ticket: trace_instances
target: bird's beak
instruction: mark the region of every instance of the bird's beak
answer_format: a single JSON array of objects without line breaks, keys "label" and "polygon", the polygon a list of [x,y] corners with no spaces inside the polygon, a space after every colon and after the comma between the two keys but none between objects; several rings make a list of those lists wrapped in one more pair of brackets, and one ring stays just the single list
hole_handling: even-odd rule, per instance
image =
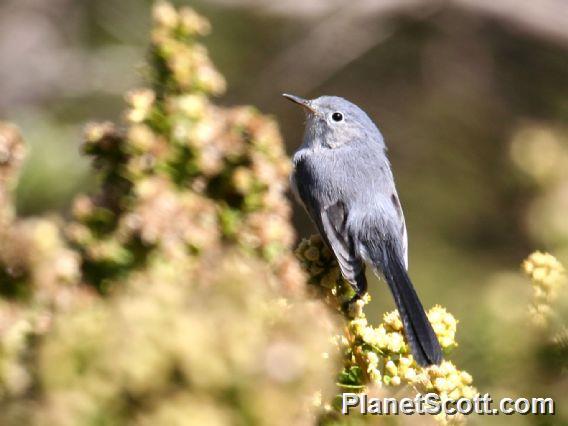
[{"label": "bird's beak", "polygon": [[281,95],[293,102],[301,106],[310,112],[314,114],[316,114],[316,110],[312,106],[310,101],[301,97],[289,94],[285,94]]}]

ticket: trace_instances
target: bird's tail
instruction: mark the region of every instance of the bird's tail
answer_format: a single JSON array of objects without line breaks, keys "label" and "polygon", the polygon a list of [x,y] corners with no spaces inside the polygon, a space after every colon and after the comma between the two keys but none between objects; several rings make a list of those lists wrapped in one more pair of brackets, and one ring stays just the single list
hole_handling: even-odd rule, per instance
[{"label": "bird's tail", "polygon": [[418,364],[425,366],[442,363],[442,352],[439,342],[409,277],[401,258],[391,244],[387,243],[375,248],[371,253],[371,259],[377,268],[382,271],[393,295],[398,310],[404,327],[406,337],[413,355]]}]

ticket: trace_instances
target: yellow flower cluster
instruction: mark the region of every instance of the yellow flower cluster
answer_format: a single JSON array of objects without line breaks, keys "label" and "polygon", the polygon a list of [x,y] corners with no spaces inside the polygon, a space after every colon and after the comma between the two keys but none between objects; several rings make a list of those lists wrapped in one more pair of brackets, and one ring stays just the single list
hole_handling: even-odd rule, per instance
[{"label": "yellow flower cluster", "polygon": [[537,251],[531,254],[522,264],[523,271],[531,280],[533,295],[529,310],[530,317],[534,325],[538,326],[538,335],[544,350],[548,351],[550,358],[547,362],[555,362],[561,370],[568,366],[568,333],[565,321],[566,317],[562,302],[559,292],[566,282],[565,268],[555,257],[550,254]]},{"label": "yellow flower cluster", "polygon": [[[422,379],[420,375],[427,371],[415,363],[410,352],[404,336],[403,326],[397,310],[384,314],[382,323],[377,327],[370,326],[364,314],[350,321],[347,326],[348,332],[345,341],[336,337],[336,342],[346,343],[351,346],[350,350],[357,357],[359,353],[365,353],[367,362],[366,369],[371,375],[372,380],[376,385],[381,383],[397,385],[406,382],[412,384],[420,383]],[[445,353],[457,346],[455,338],[457,320],[441,306],[436,306],[428,311],[428,316]],[[355,351],[353,345],[357,346]]]},{"label": "yellow flower cluster", "polygon": [[522,264],[522,268],[525,273],[531,280],[533,291],[533,299],[529,309],[532,320],[535,325],[543,327],[548,325],[550,321],[554,316],[554,311],[552,305],[558,297],[558,292],[560,288],[565,282],[565,271],[563,266],[555,257],[550,254],[537,251],[529,256]]},{"label": "yellow flower cluster", "polygon": [[[414,360],[405,338],[403,325],[397,310],[383,314],[383,321],[376,327],[369,324],[364,312],[364,307],[371,299],[367,296],[355,303],[345,315],[346,322],[344,334],[335,336],[333,341],[343,355],[343,370],[339,376],[339,386],[342,391],[358,390],[362,392],[370,386],[389,387],[405,385],[419,393],[435,392],[443,399],[472,398],[478,393],[472,385],[472,377],[467,372],[458,370],[452,362],[446,360],[440,365],[427,368],[420,367]],[[350,299],[352,292],[348,284],[341,276],[337,263],[329,250],[319,236],[313,236],[301,242],[295,253],[309,277],[311,288],[331,306],[339,310],[345,301]],[[435,306],[427,314],[445,354],[458,345],[455,339],[458,321],[442,306]],[[439,416],[438,420],[443,423],[451,420],[445,416]]]},{"label": "yellow flower cluster", "polygon": [[457,329],[457,325],[458,321],[444,308],[438,305],[429,310],[428,317],[439,340],[442,347],[448,350],[453,348],[458,345],[455,340],[455,336]]}]

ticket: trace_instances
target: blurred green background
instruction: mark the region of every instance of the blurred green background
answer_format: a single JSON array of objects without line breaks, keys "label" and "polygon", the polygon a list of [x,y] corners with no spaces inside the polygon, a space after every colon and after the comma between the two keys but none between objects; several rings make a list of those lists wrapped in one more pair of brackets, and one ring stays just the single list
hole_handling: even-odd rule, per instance
[{"label": "blurred green background", "polygon": [[[566,377],[559,379],[531,356],[527,308],[531,286],[518,274],[518,264],[534,249],[549,250],[568,266],[568,3],[558,0],[352,1],[347,8],[338,1],[217,0],[186,2],[211,20],[214,31],[206,41],[214,63],[228,80],[229,89],[220,104],[253,104],[277,117],[290,154],[301,141],[304,117],[279,95],[284,91],[311,98],[324,94],[342,95],[363,107],[376,121],[386,139],[405,212],[410,240],[410,270],[426,307],[441,303],[459,319],[458,346],[452,357],[460,367],[472,373],[479,391],[498,396],[557,396],[559,407],[568,387]],[[54,211],[66,214],[72,195],[88,189],[95,179],[79,152],[82,125],[89,120],[119,120],[125,91],[142,83],[150,20],[150,0],[100,0],[93,2],[74,0],[2,0],[0,8],[0,117],[20,125],[30,151],[18,189],[18,207],[20,215],[34,215]],[[480,424],[567,424],[566,412],[555,417],[539,418],[521,416],[480,419]],[[394,306],[383,284],[371,286],[375,316]],[[314,232],[305,214],[297,208],[294,217],[300,237]]]}]

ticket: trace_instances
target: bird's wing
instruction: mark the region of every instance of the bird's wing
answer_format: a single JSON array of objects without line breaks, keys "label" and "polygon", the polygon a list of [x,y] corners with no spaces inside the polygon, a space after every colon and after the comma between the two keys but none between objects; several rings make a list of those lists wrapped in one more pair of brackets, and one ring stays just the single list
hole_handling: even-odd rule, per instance
[{"label": "bird's wing", "polygon": [[364,275],[364,262],[357,256],[354,243],[346,230],[347,212],[343,203],[339,202],[335,204],[327,206],[321,211],[320,215],[321,225],[331,248],[335,255],[343,275],[350,283],[356,287],[357,293],[361,296],[366,290],[366,283]]},{"label": "bird's wing", "polygon": [[302,161],[295,164],[295,172],[292,181],[295,193],[301,201],[308,214],[317,227],[319,232],[336,257],[344,278],[352,284],[360,295],[366,291],[366,282],[364,274],[364,263],[357,254],[353,241],[349,236],[346,229],[347,211],[344,204],[339,201],[332,202],[321,199],[314,195],[318,193],[312,186],[317,184],[310,172],[309,167]]}]

